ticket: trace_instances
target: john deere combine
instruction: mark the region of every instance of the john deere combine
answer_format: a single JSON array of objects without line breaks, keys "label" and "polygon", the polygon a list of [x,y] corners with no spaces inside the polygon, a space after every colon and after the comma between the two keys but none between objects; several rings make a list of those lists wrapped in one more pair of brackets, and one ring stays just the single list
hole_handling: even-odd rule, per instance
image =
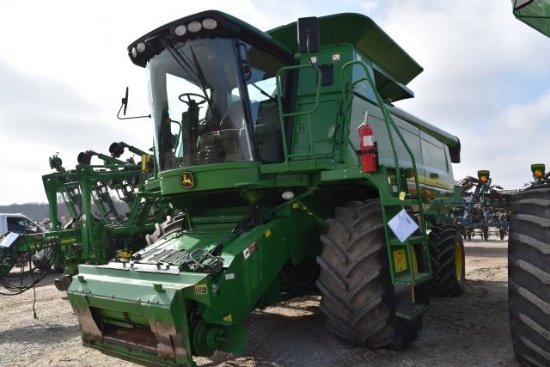
[{"label": "john deere combine", "polygon": [[128,47],[131,62],[147,69],[154,136],[155,174],[145,188],[155,186],[177,215],[171,216],[147,237],[148,246],[128,257],[119,256],[105,265],[80,265],[67,294],[80,323],[84,344],[123,359],[149,365],[194,366],[193,356],[209,356],[216,350],[242,354],[246,345],[245,319],[250,312],[316,288],[322,296],[321,309],[327,317],[327,327],[342,339],[372,348],[404,346],[416,338],[431,292],[440,295],[460,295],[464,286],[464,251],[459,229],[452,222],[453,203],[460,203],[460,188],[453,179],[451,162],[459,162],[460,146],[459,139],[391,105],[414,94],[405,86],[423,69],[369,18],[355,14],[341,14],[317,18],[301,18],[296,22],[265,32],[219,11],[206,11],[174,21],[148,33]]}]

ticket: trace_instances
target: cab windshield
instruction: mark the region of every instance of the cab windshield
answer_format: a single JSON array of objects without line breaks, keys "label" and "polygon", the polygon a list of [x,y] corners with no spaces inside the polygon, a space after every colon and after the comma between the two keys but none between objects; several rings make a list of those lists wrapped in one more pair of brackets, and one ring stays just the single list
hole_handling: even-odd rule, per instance
[{"label": "cab windshield", "polygon": [[156,155],[160,171],[213,163],[247,161],[277,162],[282,160],[281,137],[275,79],[276,72],[285,65],[283,61],[238,39],[218,38],[204,38],[171,44],[164,42],[164,49],[148,62],[147,67],[152,118],[154,123]]}]

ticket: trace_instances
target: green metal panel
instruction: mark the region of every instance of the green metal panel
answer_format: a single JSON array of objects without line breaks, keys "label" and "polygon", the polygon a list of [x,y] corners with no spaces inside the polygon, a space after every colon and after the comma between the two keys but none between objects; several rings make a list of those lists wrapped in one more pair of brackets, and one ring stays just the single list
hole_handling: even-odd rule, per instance
[{"label": "green metal panel", "polygon": [[193,167],[190,169],[180,169],[161,172],[159,176],[161,191],[163,195],[167,195],[181,193],[189,193],[195,191],[235,188],[245,187],[251,185],[257,185],[261,180],[259,170],[260,163],[256,162],[233,162],[231,163],[213,164]]},{"label": "green metal panel", "polygon": [[513,12],[516,18],[545,35],[550,37],[550,0],[511,0],[514,8]]}]

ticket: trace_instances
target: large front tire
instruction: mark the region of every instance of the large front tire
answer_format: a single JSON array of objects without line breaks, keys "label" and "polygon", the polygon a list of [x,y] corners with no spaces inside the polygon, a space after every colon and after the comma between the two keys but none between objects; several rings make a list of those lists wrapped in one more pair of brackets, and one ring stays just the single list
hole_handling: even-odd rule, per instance
[{"label": "large front tire", "polygon": [[320,307],[326,318],[327,328],[336,335],[352,343],[372,348],[388,347],[396,350],[415,339],[421,326],[421,315],[411,321],[396,317],[394,290],[391,282],[381,210],[380,200],[369,200],[365,202],[351,202],[345,207],[337,208],[335,217],[327,221],[328,227],[327,233],[320,238],[324,244],[322,254],[316,259],[321,268],[317,284],[323,296]]},{"label": "large front tire", "polygon": [[513,213],[511,217],[508,245],[508,281],[510,326],[515,358],[522,364],[528,366],[550,366],[550,186],[545,186],[527,190],[518,195],[513,205]]},{"label": "large front tire", "polygon": [[453,225],[441,225],[433,228],[430,234],[429,240],[429,244],[433,278],[431,284],[432,294],[440,296],[458,296],[464,292],[465,282],[465,256],[463,239],[457,226]]}]

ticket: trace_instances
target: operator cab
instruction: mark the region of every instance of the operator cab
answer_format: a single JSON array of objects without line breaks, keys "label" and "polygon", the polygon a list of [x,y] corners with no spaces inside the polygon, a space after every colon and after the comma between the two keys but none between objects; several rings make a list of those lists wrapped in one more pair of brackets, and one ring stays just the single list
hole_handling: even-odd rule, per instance
[{"label": "operator cab", "polygon": [[[156,154],[160,171],[223,162],[258,161],[265,163],[282,162],[283,156],[276,78],[277,70],[292,63],[292,54],[264,35],[241,27],[239,21],[220,12],[208,11],[170,23],[148,34],[130,45],[129,52],[133,62],[147,69]],[[281,91],[287,83],[281,77]]]}]

